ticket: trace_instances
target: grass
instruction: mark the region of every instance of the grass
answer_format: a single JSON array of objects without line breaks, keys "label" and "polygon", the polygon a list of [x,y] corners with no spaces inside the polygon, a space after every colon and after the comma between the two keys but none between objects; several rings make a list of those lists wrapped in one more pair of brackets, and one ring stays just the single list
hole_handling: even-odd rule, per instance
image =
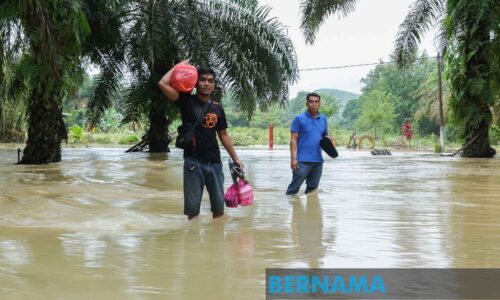
[{"label": "grass", "polygon": [[[100,133],[80,132],[77,127],[71,132],[67,146],[72,147],[76,147],[94,145],[114,145],[131,146],[139,142],[143,132],[134,132],[130,130],[124,130],[120,132],[108,133]],[[394,134],[384,134],[377,136],[375,143],[375,148],[386,148],[408,150],[425,150],[434,151],[439,148],[439,137],[435,135],[420,136],[415,132],[410,147],[406,141],[402,144],[400,135]],[[228,131],[232,139],[235,146],[267,146],[269,143],[269,130],[265,128],[231,127]],[[330,128],[328,133],[333,134],[337,147],[346,147],[352,134],[352,130]],[[290,141],[290,132],[289,128],[275,127],[273,144],[276,146],[288,146]],[[462,144],[459,142],[454,142],[446,141],[445,152],[449,152],[461,148]],[[369,132],[356,132],[357,136],[368,135],[374,134]],[[493,147],[498,149],[498,145]]]}]

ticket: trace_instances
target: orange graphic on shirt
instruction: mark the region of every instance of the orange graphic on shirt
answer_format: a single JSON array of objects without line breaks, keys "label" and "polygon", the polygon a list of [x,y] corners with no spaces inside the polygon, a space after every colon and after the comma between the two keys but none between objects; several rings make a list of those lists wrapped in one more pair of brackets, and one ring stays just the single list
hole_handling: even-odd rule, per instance
[{"label": "orange graphic on shirt", "polygon": [[218,119],[217,114],[213,113],[207,113],[205,116],[205,118],[203,126],[209,128],[213,128],[216,126]]}]

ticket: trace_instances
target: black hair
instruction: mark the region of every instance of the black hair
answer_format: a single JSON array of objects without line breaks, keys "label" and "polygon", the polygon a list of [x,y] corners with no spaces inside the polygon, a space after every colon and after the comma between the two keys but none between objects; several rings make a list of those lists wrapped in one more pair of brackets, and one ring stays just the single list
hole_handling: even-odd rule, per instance
[{"label": "black hair", "polygon": [[198,73],[198,77],[200,77],[200,76],[205,74],[209,74],[213,75],[213,76],[215,80],[216,76],[214,70],[210,68],[202,67],[198,67],[197,69]]},{"label": "black hair", "polygon": [[317,97],[320,101],[321,99],[321,97],[316,93],[308,93],[306,97],[306,101],[310,100],[309,99],[309,97]]}]

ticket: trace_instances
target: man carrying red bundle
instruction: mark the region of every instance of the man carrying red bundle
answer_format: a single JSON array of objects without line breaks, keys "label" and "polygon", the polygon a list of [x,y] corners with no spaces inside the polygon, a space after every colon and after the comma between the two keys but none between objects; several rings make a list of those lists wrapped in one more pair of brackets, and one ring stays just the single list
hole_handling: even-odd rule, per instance
[{"label": "man carrying red bundle", "polygon": [[[217,136],[236,165],[243,169],[243,165],[235,152],[232,140],[227,132],[227,123],[224,109],[217,103],[213,102],[210,98],[215,87],[215,73],[212,69],[204,68],[197,68],[198,78],[196,85],[196,95],[180,92],[173,87],[171,83],[172,74],[176,66],[163,76],[159,83],[160,89],[168,99],[178,105],[181,111],[181,117],[183,124],[200,124],[194,128],[193,146],[184,148],[184,173],[183,177],[184,187],[184,212],[190,220],[199,215],[204,185],[208,190],[213,218],[218,218],[224,216],[224,192],[223,187],[224,179],[220,152],[217,140]],[[186,65],[185,62],[177,65]]]}]

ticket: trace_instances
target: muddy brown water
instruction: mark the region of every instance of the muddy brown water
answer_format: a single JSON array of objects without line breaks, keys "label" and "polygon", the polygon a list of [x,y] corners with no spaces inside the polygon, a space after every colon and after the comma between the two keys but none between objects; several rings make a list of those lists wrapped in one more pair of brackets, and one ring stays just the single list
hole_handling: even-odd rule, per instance
[{"label": "muddy brown water", "polygon": [[[64,149],[62,163],[36,166],[21,166],[12,164],[18,159],[14,149],[0,149],[0,299],[263,299],[265,295],[265,268],[351,268],[395,267],[400,268],[500,268],[500,159],[470,159],[443,157],[428,153],[395,153],[391,156],[371,156],[369,152],[340,151],[339,159],[326,159],[319,191],[310,195],[301,194],[292,200],[284,198],[284,192],[291,178],[288,149],[273,150],[248,148],[237,149],[246,166],[247,176],[253,185],[256,199],[252,206],[225,210],[233,219],[213,222],[209,213],[209,202],[205,191],[201,218],[188,223],[182,213],[182,152],[175,150],[168,155],[143,153],[125,154],[122,149]],[[226,177],[225,189],[229,186],[227,165],[223,165]]]}]

